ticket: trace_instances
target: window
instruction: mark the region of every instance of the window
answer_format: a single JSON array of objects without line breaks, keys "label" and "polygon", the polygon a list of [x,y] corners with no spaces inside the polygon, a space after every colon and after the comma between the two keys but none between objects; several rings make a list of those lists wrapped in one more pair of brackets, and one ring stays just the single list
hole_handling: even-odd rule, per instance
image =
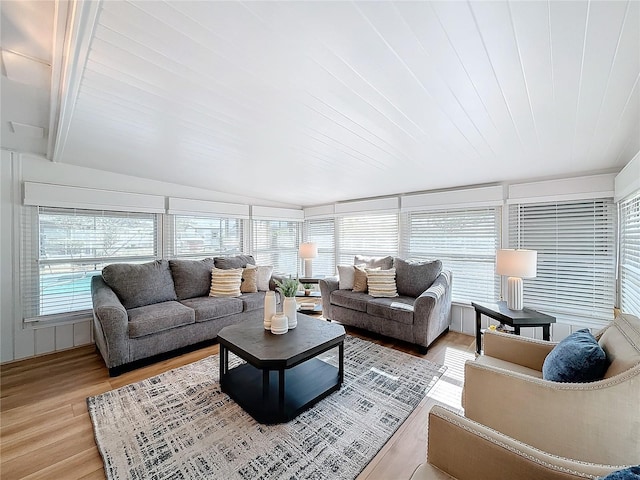
[{"label": "window", "polygon": [[299,260],[298,255],[298,249],[301,239],[301,223],[293,221],[261,220],[253,220],[252,227],[252,253],[258,265],[274,265],[274,272],[296,275],[298,271]]},{"label": "window", "polygon": [[472,301],[495,301],[499,296],[499,278],[495,273],[495,254],[500,244],[501,209],[497,207],[476,209],[412,212],[404,214],[403,243],[407,258],[419,260],[426,259],[441,259],[443,267],[453,271],[452,296],[453,301],[468,303]]},{"label": "window", "polygon": [[235,218],[196,216],[174,215],[172,224],[173,228],[170,236],[172,240],[170,250],[173,257],[200,258],[221,255],[234,255],[243,253],[244,225],[244,220]]},{"label": "window", "polygon": [[90,290],[91,277],[100,273],[105,264],[120,262],[142,262],[154,260],[158,256],[157,239],[157,214],[132,213],[37,207],[24,207],[22,280],[23,310],[26,319],[48,315],[73,312],[90,309],[92,305]]},{"label": "window", "polygon": [[364,214],[362,215],[339,217],[338,222],[338,261],[340,265],[353,265],[355,255],[376,256],[398,256],[398,214]]},{"label": "window", "polygon": [[640,316],[640,191],[631,198],[620,203],[619,209],[620,217],[620,269],[619,273],[620,283],[620,309],[624,312]]},{"label": "window", "polygon": [[511,205],[509,212],[509,247],[514,248],[532,249],[538,251],[537,278],[524,280],[524,305],[555,315],[558,319],[573,320],[580,318],[594,321],[598,323],[611,321],[615,301],[615,269],[616,263],[615,240],[615,206],[610,198],[567,202]]},{"label": "window", "polygon": [[332,217],[325,219],[313,219],[307,221],[307,240],[316,243],[318,247],[318,257],[313,260],[313,269],[314,275],[325,276],[330,276],[335,275],[336,271],[335,258],[335,221]]}]

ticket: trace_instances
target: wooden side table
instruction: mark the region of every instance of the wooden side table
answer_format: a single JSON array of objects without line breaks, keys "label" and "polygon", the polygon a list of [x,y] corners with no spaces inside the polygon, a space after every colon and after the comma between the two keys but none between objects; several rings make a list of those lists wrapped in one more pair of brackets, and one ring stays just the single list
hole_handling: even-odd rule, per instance
[{"label": "wooden side table", "polygon": [[521,327],[542,327],[543,331],[543,340],[550,341],[550,324],[556,322],[556,318],[552,316],[527,308],[519,311],[508,309],[504,300],[493,304],[488,304],[471,302],[475,310],[476,320],[476,353],[480,354],[481,348],[481,315],[483,314],[500,322],[508,325],[514,328],[514,333],[519,336]]}]

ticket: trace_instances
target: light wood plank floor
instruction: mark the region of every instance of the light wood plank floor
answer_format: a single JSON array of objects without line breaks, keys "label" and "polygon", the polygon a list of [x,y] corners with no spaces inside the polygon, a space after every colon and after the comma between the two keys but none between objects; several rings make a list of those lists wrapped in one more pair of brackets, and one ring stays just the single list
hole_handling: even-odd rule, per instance
[{"label": "light wood plank floor", "polygon": [[[0,476],[3,480],[27,478],[32,479],[104,479],[103,464],[94,441],[93,432],[85,401],[86,397],[96,395],[195,361],[219,352],[218,344],[147,366],[111,379],[101,358],[93,346],[89,346],[4,365],[0,372]],[[434,404],[442,404],[460,410],[464,360],[474,358],[474,337],[450,332],[432,344],[425,358],[448,367],[444,375],[419,406],[359,476],[359,480],[392,479],[409,478],[415,467],[425,460],[427,413]],[[417,356],[417,350],[409,344],[375,336],[359,330],[347,328],[349,333]]]}]

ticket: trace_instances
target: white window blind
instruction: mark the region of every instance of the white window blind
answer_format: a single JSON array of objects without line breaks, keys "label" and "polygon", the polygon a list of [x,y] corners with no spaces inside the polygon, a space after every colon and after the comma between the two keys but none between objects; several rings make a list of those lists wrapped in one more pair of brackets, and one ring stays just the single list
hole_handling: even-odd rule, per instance
[{"label": "white window blind", "polygon": [[90,309],[92,305],[90,290],[91,277],[100,273],[105,265],[118,262],[141,262],[154,260],[158,255],[158,214],[134,213],[41,207],[23,207],[23,254],[21,272],[22,280],[23,316],[28,319],[49,315],[74,312]]},{"label": "white window blind", "polygon": [[258,265],[274,265],[274,272],[296,275],[298,272],[299,261],[298,254],[298,247],[301,240],[301,231],[302,223],[295,221],[257,220],[252,220],[252,253]]},{"label": "white window blind", "polygon": [[452,299],[457,302],[468,303],[472,301],[496,301],[499,296],[499,278],[495,273],[495,251],[499,248],[501,231],[501,207],[489,207],[478,209],[441,210],[419,212],[411,212],[403,214],[403,245],[407,258],[419,260],[440,259],[445,267],[453,272]]},{"label": "white window blind", "polygon": [[532,249],[538,251],[537,277],[524,280],[524,305],[552,314],[565,321],[574,321],[579,318],[600,322],[611,321],[615,301],[615,269],[616,263],[615,240],[616,210],[611,198],[557,203],[516,204],[509,207],[509,247],[514,248]]},{"label": "white window blind", "polygon": [[335,220],[331,218],[315,219],[306,221],[307,235],[307,240],[316,243],[318,247],[318,257],[313,259],[313,269],[314,275],[321,275],[330,276],[335,275],[336,271],[335,258]]},{"label": "white window blind", "polygon": [[338,218],[338,261],[340,265],[353,265],[354,255],[377,256],[397,256],[399,247],[399,227],[398,214],[377,214],[346,216]]},{"label": "white window blind", "polygon": [[620,309],[624,312],[640,316],[640,191],[631,198],[619,204],[620,224],[620,273]]},{"label": "white window blind", "polygon": [[199,258],[223,255],[232,255],[241,254],[244,250],[244,219],[234,218],[203,216],[174,215],[171,224],[173,228],[168,236],[171,244],[169,251],[172,257]]}]

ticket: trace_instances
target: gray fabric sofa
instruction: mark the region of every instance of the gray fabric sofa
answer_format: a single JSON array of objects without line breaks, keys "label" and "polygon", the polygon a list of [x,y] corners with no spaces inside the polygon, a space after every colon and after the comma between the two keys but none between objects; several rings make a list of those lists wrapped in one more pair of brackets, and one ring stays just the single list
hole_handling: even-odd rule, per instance
[{"label": "gray fabric sofa", "polygon": [[413,263],[397,258],[388,257],[380,258],[369,258],[356,256],[354,264],[363,264],[369,266],[379,266],[384,269],[394,267],[396,271],[396,282],[399,296],[388,298],[376,298],[364,292],[356,292],[350,289],[341,289],[339,279],[327,278],[319,281],[322,299],[324,318],[415,344],[421,353],[426,353],[428,346],[449,328],[450,322],[452,274],[449,270],[443,270],[440,261]]},{"label": "gray fabric sofa", "polygon": [[[243,294],[239,297],[229,298],[209,297],[212,267],[223,268],[244,268],[248,264],[256,264],[252,256],[240,255],[233,257],[219,257],[200,260],[160,260],[143,264],[113,264],[104,268],[102,274],[94,277],[91,284],[93,308],[95,342],[112,376],[116,375],[131,367],[130,363],[213,339],[223,327],[249,320],[263,319],[264,291]],[[271,291],[276,287],[272,278],[268,283]]]}]

